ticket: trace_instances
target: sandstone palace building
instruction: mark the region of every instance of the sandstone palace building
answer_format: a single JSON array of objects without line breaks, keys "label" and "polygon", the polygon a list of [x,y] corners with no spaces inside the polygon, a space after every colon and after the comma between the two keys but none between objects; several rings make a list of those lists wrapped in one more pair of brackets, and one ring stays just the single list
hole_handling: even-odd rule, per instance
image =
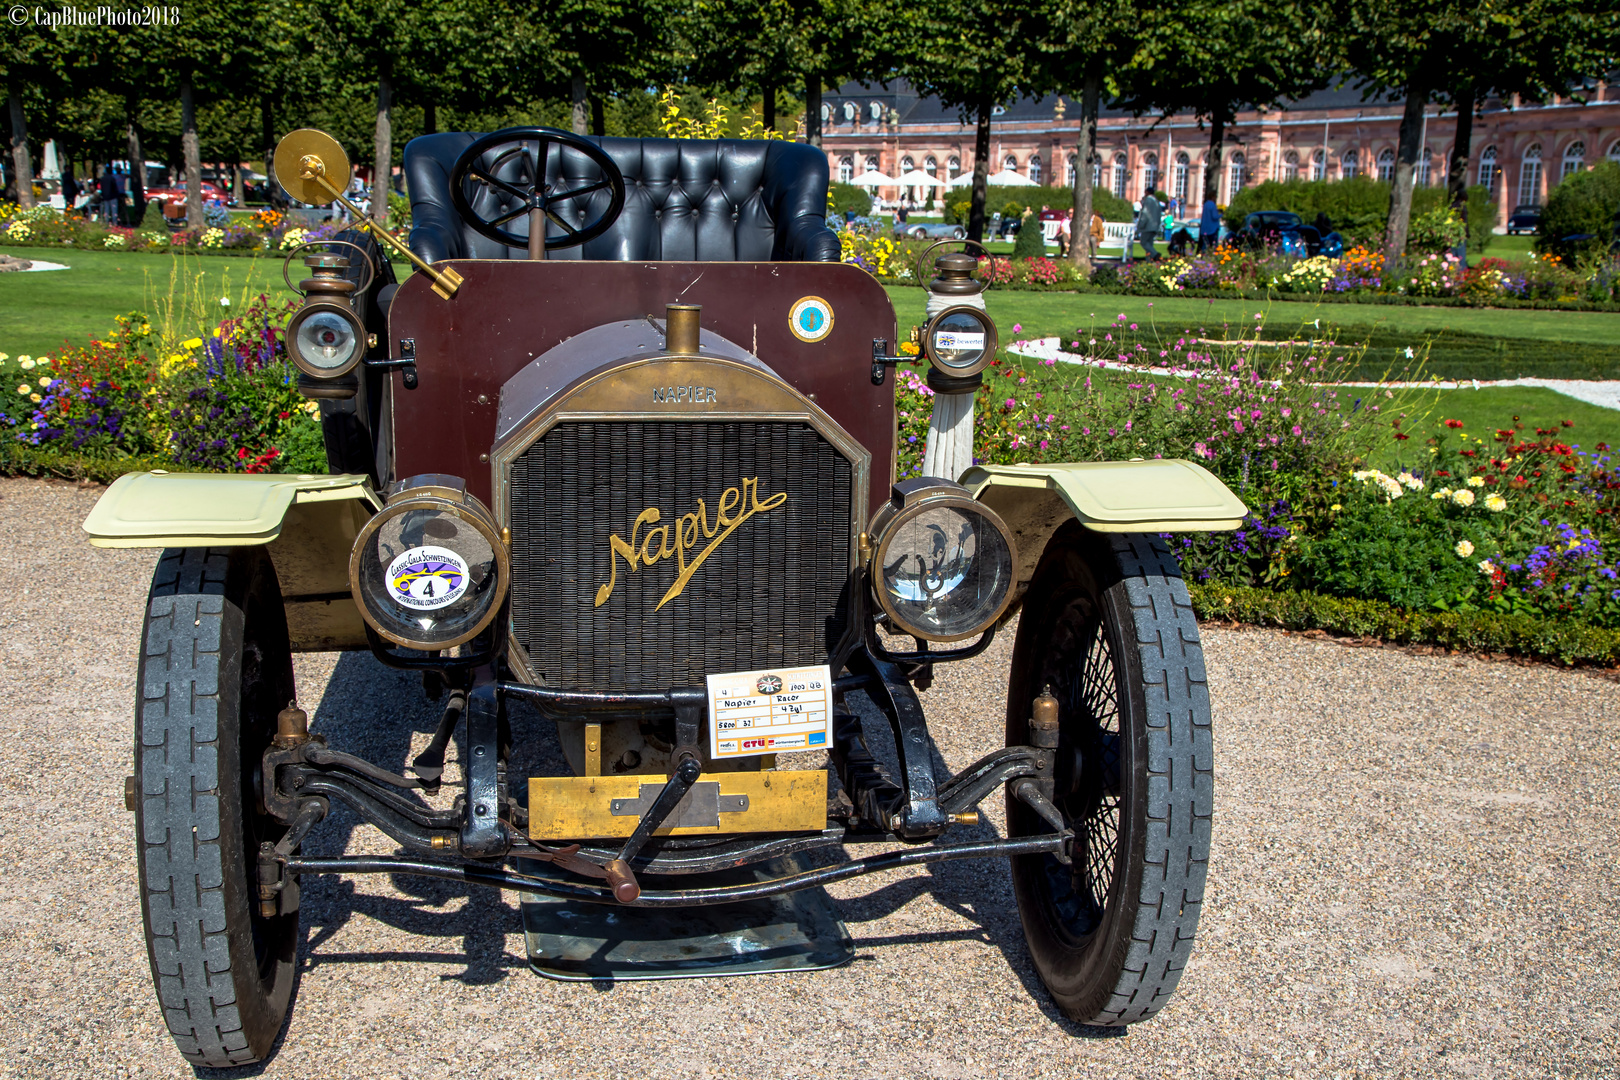
[{"label": "sandstone palace building", "polygon": [[[1340,179],[1360,175],[1393,177],[1402,102],[1398,99],[1363,100],[1360,90],[1348,86],[1322,91],[1281,108],[1241,110],[1228,132],[1218,200],[1223,206],[1238,188],[1271,179]],[[1474,119],[1467,179],[1489,188],[1503,221],[1516,205],[1539,204],[1562,178],[1605,157],[1620,162],[1620,74],[1582,90],[1580,98],[1560,97],[1542,105],[1489,98]],[[872,169],[894,177],[916,168],[947,181],[973,168],[974,118],[917,93],[899,79],[885,87],[847,83],[823,100],[823,143],[835,179],[849,181]],[[1202,189],[1209,135],[1193,115],[1137,116],[1104,105],[1099,118],[1094,182],[1130,200],[1153,188],[1195,204]],[[1038,100],[1024,98],[997,110],[992,120],[990,172],[1012,170],[1042,185],[1073,185],[1079,129],[1078,99],[1062,94]],[[1424,149],[1415,180],[1420,185],[1444,185],[1455,127],[1455,112],[1433,104],[1426,111]],[[898,199],[904,192],[889,186],[877,190],[886,199]]]}]

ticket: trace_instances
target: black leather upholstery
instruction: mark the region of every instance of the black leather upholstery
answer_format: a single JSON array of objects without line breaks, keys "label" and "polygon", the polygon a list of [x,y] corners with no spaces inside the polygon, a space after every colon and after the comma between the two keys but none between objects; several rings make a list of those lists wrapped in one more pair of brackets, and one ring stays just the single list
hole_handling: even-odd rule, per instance
[{"label": "black leather upholstery", "polygon": [[[829,164],[823,152],[809,145],[772,140],[695,140],[594,138],[624,173],[626,197],[622,214],[607,232],[581,246],[548,251],[547,258],[614,260],[780,261],[838,261],[840,243],[825,224]],[[404,162],[414,217],[409,246],[428,262],[449,258],[527,258],[527,251],[486,238],[463,222],[450,203],[448,181],[456,159],[480,135],[472,133],[443,133],[415,138],[405,147]],[[561,147],[548,156],[548,182],[572,189],[599,179],[599,170],[584,155]],[[609,192],[600,191],[562,205],[560,215],[575,228],[596,217],[609,204]],[[498,217],[518,202],[498,189],[488,188],[475,197],[472,205],[487,219]],[[516,155],[497,169],[493,154],[485,154],[484,167],[500,179],[518,182]],[[502,226],[510,233],[527,235],[525,215]],[[564,235],[554,224],[550,235]]]}]

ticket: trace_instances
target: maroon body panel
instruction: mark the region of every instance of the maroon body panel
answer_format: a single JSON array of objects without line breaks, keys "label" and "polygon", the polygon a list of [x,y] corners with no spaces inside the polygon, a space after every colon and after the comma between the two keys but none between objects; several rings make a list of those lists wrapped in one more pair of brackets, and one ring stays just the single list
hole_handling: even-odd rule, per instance
[{"label": "maroon body panel", "polygon": [[[796,389],[813,400],[872,453],[870,507],[883,505],[892,484],[896,432],[892,375],[879,387],[871,382],[872,339],[887,338],[891,350],[897,346],[895,311],[878,281],[856,266],[832,263],[743,263],[459,260],[451,263],[465,280],[454,300],[442,300],[420,274],[403,283],[390,308],[390,355],[401,356],[400,341],[413,338],[420,388],[406,392],[396,376],[392,392],[395,478],[434,471],[462,476],[479,499],[490,500],[490,469],[485,459],[494,439],[501,388],[523,366],[566,339],[598,325],[652,315],[661,320],[668,302],[702,304],[702,326],[750,351]],[[789,308],[806,296],[823,298],[833,311],[833,329],[819,343],[800,340],[789,327]]]}]

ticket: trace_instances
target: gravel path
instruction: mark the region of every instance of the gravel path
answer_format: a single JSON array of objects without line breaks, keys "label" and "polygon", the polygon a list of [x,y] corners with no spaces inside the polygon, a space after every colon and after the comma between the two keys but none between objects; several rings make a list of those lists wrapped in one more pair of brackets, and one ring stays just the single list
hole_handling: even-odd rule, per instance
[{"label": "gravel path", "polygon": [[[440,884],[320,878],[306,886],[304,968],[290,1034],[265,1076],[491,1077],[780,1076],[897,1077],[1612,1077],[1620,1056],[1619,825],[1620,683],[1588,673],[1342,646],[1275,633],[1208,629],[1206,641],[1217,728],[1217,824],[1201,940],[1172,1006],[1123,1037],[1093,1037],[1059,1019],[1033,979],[1001,862],[957,863],[834,887],[859,952],[850,968],[819,974],[598,987],[545,981],[527,972],[515,897]],[[77,527],[99,490],[6,479],[0,482],[1,715],[12,737],[0,745],[0,1076],[187,1076],[154,1006],[141,936],[130,818],[122,809],[122,781],[129,769],[135,653],[153,553],[91,550]],[[332,741],[396,768],[427,736],[433,713],[400,696],[410,681],[362,655],[301,658],[301,696]],[[997,740],[1007,651],[1004,639],[980,660],[944,669],[925,698],[943,758],[959,768]],[[323,824],[311,847],[389,850],[374,832],[341,817]],[[1001,821],[989,802],[985,835]]]}]

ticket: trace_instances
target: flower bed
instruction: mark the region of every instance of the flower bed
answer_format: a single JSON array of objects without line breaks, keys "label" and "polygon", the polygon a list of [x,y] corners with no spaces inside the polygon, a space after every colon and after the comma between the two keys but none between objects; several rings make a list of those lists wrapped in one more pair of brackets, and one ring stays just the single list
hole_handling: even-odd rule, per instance
[{"label": "flower bed", "polygon": [[[240,221],[223,212],[206,219],[202,228],[171,233],[167,227],[116,227],[44,206],[23,211],[14,204],[0,203],[0,244],[26,247],[67,248],[155,253],[181,251],[197,254],[250,256],[289,252],[304,242],[332,238],[351,226],[332,221],[313,228],[300,227],[276,210],[262,209]],[[402,231],[395,228],[394,234],[401,237]]]},{"label": "flower bed", "polygon": [[281,333],[294,304],[274,305],[263,295],[240,316],[223,321],[208,335],[176,342],[164,340],[140,313],[123,316],[109,336],[44,357],[0,355],[0,471],[39,475],[81,476],[107,480],[132,469],[163,467],[192,471],[325,472],[327,468],[317,406],[296,392],[296,373],[287,360]]},{"label": "flower bed", "polygon": [[[1203,586],[1325,598],[1381,607],[1339,607],[1340,623],[1320,627],[1351,633],[1348,611],[1380,611],[1381,625],[1402,627],[1397,640],[1420,640],[1428,627],[1439,641],[1586,662],[1612,662],[1620,634],[1620,478],[1603,443],[1584,449],[1570,440],[1571,426],[1525,431],[1516,418],[1495,431],[1475,435],[1458,420],[1425,420],[1424,391],[1337,386],[1359,363],[1357,352],[1328,342],[1262,343],[1258,329],[1215,344],[1189,338],[1153,343],[1123,316],[1069,345],[1138,367],[1124,372],[1048,362],[1027,366],[998,359],[989,371],[977,402],[976,460],[999,463],[1183,457],[1203,463],[1242,497],[1252,511],[1236,532],[1167,536],[1190,581]],[[917,374],[903,368],[896,383],[901,477],[920,474],[932,396]],[[1522,628],[1544,621],[1605,632],[1584,645],[1533,646],[1538,634]],[[1296,600],[1288,610],[1324,611],[1323,602]],[[1581,631],[1553,635],[1562,643],[1580,638]]]}]

